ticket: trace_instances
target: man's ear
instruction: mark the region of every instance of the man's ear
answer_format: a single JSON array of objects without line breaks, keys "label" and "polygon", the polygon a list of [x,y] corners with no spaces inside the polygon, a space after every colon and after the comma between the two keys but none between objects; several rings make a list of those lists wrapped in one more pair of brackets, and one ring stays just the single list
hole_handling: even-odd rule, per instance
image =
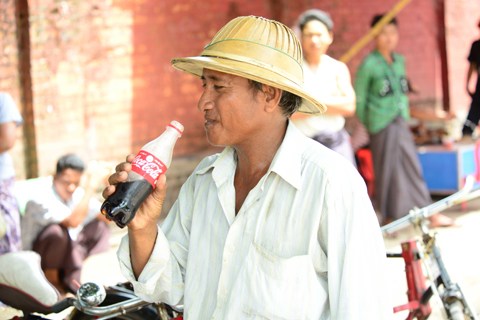
[{"label": "man's ear", "polygon": [[263,87],[264,97],[266,103],[265,106],[265,111],[270,112],[271,112],[277,108],[281,99],[281,98],[283,91],[280,89],[272,86],[266,85],[264,83]]}]

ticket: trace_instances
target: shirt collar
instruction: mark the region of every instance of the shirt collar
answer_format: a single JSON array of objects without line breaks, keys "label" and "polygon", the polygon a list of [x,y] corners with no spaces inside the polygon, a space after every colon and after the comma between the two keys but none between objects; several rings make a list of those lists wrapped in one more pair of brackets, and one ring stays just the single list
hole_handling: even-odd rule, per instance
[{"label": "shirt collar", "polygon": [[[388,63],[383,55],[376,49],[375,48],[374,52],[376,55],[384,61],[384,63],[388,64]],[[392,64],[396,62],[395,54],[392,50],[391,54],[392,58]]]},{"label": "shirt collar", "polygon": [[289,118],[286,133],[284,139],[273,160],[267,173],[267,177],[273,171],[288,183],[292,185],[295,189],[301,190],[301,165],[305,139],[307,139],[295,126]]},{"label": "shirt collar", "polygon": [[[283,141],[275,156],[265,177],[268,177],[271,172],[274,172],[296,189],[301,190],[301,167],[302,155],[304,147],[304,140],[307,139],[295,126],[289,119],[285,136]],[[214,162],[206,167],[197,171],[196,174],[204,174],[213,168],[212,177],[218,186],[227,180],[235,170],[237,160],[234,148],[227,146]],[[263,179],[262,186],[262,191],[264,186],[266,179]]]},{"label": "shirt collar", "polygon": [[229,178],[231,174],[235,172],[236,166],[236,156],[234,148],[228,146],[223,150],[214,162],[204,168],[200,169],[195,173],[199,175],[207,173],[212,168],[212,177],[218,187],[220,185],[224,182]]}]

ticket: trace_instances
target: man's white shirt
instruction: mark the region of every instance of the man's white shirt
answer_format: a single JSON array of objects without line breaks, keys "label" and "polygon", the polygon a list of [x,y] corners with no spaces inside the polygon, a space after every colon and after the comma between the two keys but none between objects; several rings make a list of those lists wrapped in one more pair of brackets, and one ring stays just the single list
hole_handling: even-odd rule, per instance
[{"label": "man's white shirt", "polygon": [[133,284],[137,295],[146,301],[162,301],[173,305],[184,304],[186,319],[391,319],[392,307],[387,286],[385,264],[385,249],[377,218],[367,194],[364,182],[354,167],[343,157],[306,137],[289,121],[286,135],[267,173],[249,193],[237,215],[235,211],[234,177],[237,163],[234,148],[228,147],[221,153],[204,159],[182,187],[178,198],[165,221],[159,228],[155,246],[149,261],[136,282],[131,266],[128,237],[123,237],[118,253],[121,271]]},{"label": "man's white shirt", "polygon": [[[48,176],[35,179],[31,181],[27,180],[22,184],[16,184],[16,193],[21,193],[23,198],[29,198],[25,208],[25,213],[22,217],[21,221],[22,235],[22,246],[24,250],[31,250],[37,237],[45,227],[51,224],[59,224],[68,216],[69,216],[82,199],[85,193],[84,189],[80,187],[76,188],[71,198],[64,201],[57,192],[53,183],[53,176]],[[76,240],[78,236],[85,226],[96,218],[100,213],[101,204],[96,198],[91,198],[89,202],[87,215],[83,221],[75,228],[68,228],[69,234],[72,240]]]}]

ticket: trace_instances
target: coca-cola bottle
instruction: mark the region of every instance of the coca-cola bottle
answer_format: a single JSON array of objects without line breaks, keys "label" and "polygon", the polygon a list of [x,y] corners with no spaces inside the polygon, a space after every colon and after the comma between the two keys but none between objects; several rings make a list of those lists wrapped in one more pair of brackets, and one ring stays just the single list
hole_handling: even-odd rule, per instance
[{"label": "coca-cola bottle", "polygon": [[166,127],[166,131],[159,137],[143,146],[132,162],[132,170],[129,172],[126,180],[116,185],[116,189],[114,193],[107,198],[102,205],[101,212],[110,220],[114,221],[120,228],[124,228],[134,217],[137,210],[140,206],[151,193],[160,175],[165,173],[171,163],[174,145],[183,132],[184,127],[178,121],[173,121]]}]

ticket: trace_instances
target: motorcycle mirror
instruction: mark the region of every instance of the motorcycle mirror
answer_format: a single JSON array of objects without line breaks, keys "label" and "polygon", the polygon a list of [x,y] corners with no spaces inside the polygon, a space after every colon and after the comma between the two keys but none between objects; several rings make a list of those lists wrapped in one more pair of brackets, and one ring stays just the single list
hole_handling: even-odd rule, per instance
[{"label": "motorcycle mirror", "polygon": [[85,307],[91,307],[99,305],[103,302],[106,297],[106,293],[105,288],[101,285],[97,283],[93,282],[87,282],[80,286],[77,292],[77,298],[80,304]]}]

